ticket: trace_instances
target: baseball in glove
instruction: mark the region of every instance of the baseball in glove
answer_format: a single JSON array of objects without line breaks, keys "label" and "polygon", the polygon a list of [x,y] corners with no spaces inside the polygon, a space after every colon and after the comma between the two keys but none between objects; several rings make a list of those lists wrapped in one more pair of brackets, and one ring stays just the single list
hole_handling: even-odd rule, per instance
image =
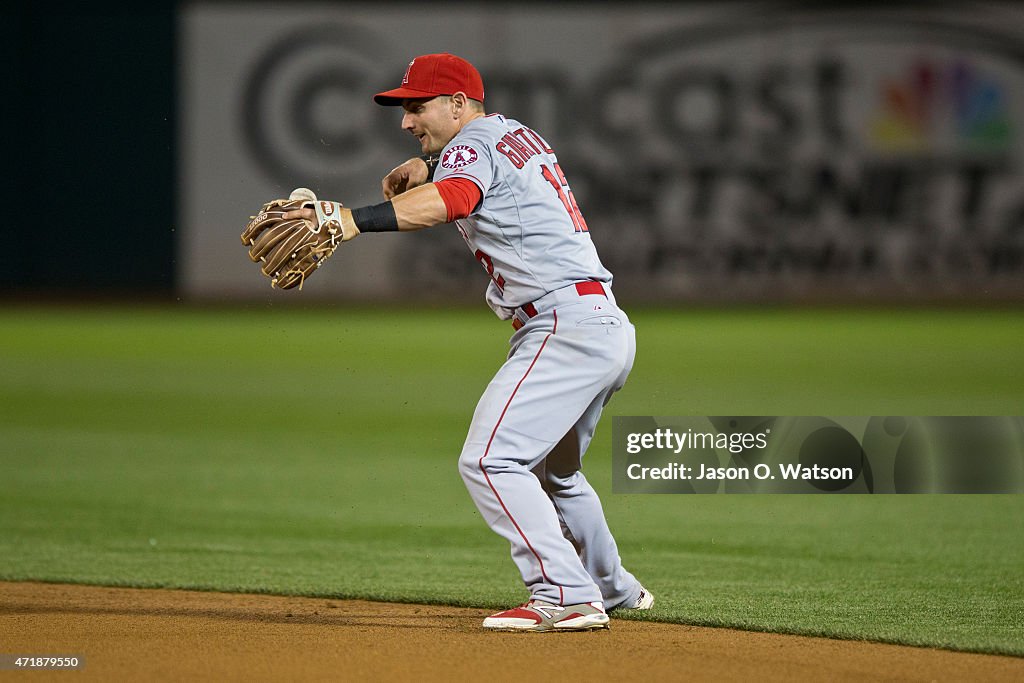
[{"label": "baseball in glove", "polygon": [[[318,201],[314,193],[306,188],[297,188],[288,199],[277,199],[265,204],[257,215],[252,217],[241,235],[241,242],[249,248],[249,256],[253,262],[262,262],[261,272],[270,279],[273,287],[283,289],[302,288],[305,279],[331,256],[343,240],[350,238],[343,227],[344,218],[341,205],[335,202]],[[315,209],[317,221],[300,218],[285,219],[285,213],[307,208]]]}]

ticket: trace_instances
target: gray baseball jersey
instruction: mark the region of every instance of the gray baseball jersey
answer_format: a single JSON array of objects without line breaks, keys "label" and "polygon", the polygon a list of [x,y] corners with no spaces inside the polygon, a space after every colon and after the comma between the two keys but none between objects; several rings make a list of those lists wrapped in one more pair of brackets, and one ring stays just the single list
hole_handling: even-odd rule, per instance
[{"label": "gray baseball jersey", "polygon": [[633,363],[636,336],[627,316],[616,304],[610,288],[612,277],[599,260],[585,222],[552,149],[540,135],[516,121],[494,114],[469,122],[442,151],[434,181],[457,176],[470,179],[481,189],[482,200],[469,217],[456,221],[462,236],[491,277],[486,300],[501,318],[518,318],[508,358],[486,389],[477,406],[459,462],[460,473],[485,522],[510,543],[513,558],[533,598],[560,605],[599,602],[610,608],[635,602],[642,586],[622,565],[598,496],[579,470],[605,403],[624,383]]},{"label": "gray baseball jersey", "polygon": [[529,128],[500,114],[491,114],[468,123],[441,153],[434,180],[439,181],[449,177],[469,178],[480,188],[483,200],[469,217],[456,221],[461,234],[493,281],[486,297],[492,308],[512,309],[537,299],[547,293],[581,281],[597,281],[611,285],[612,275],[601,263],[590,237],[588,228],[552,149],[542,137]]}]

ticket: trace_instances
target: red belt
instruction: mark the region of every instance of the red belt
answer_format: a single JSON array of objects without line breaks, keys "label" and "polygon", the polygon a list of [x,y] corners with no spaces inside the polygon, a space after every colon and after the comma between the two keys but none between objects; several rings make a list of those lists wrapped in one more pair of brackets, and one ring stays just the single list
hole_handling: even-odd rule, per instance
[{"label": "red belt", "polygon": [[[607,298],[607,294],[601,282],[594,281],[583,281],[575,284],[575,288],[579,296],[592,295],[601,295]],[[520,307],[524,314],[529,318],[535,317],[538,313],[533,303],[527,303]],[[513,317],[512,324],[514,330],[518,330],[525,325],[521,320]]]}]

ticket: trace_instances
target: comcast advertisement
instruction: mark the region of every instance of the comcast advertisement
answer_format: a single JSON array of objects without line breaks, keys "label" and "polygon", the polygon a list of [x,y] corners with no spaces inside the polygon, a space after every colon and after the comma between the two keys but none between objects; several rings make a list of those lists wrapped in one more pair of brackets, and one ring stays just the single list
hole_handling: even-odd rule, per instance
[{"label": "comcast advertisement", "polygon": [[[297,186],[312,187],[322,196],[356,206],[379,201],[379,178],[419,149],[399,125],[399,114],[372,105],[369,95],[396,80],[414,54],[448,50],[474,61],[485,78],[487,109],[530,122],[556,150],[605,263],[616,274],[616,291],[634,301],[897,301],[1020,300],[1024,287],[1024,17],[993,5],[971,12],[915,7],[850,11],[798,10],[763,3],[754,17],[737,5],[650,6],[625,18],[615,5],[592,6],[585,14],[541,7],[496,19],[481,5],[402,10],[408,21],[393,26],[376,6],[194,4],[182,15],[182,213],[185,224],[181,264],[185,292],[197,298],[227,291],[250,296],[260,288],[243,262],[229,268],[234,237],[252,208]],[[397,299],[443,293],[457,301],[480,296],[487,282],[452,227],[427,234],[369,240],[339,257],[305,293],[309,296]]]}]

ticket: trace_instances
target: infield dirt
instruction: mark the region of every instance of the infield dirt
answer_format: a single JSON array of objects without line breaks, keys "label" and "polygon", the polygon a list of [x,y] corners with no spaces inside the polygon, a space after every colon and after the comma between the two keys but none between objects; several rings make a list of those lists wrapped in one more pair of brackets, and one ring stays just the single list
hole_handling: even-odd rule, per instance
[{"label": "infield dirt", "polygon": [[[0,583],[0,654],[84,656],[85,668],[74,672],[33,672],[31,680],[411,680],[522,680],[526,671],[528,680],[714,680],[718,681],[869,680],[941,681],[946,680],[1024,681],[1024,659],[871,643],[758,633],[613,619],[611,630],[581,633],[537,634],[486,633],[479,626],[487,610],[417,605],[171,590],[135,589],[32,583]],[[7,671],[0,678],[25,676]]]}]

